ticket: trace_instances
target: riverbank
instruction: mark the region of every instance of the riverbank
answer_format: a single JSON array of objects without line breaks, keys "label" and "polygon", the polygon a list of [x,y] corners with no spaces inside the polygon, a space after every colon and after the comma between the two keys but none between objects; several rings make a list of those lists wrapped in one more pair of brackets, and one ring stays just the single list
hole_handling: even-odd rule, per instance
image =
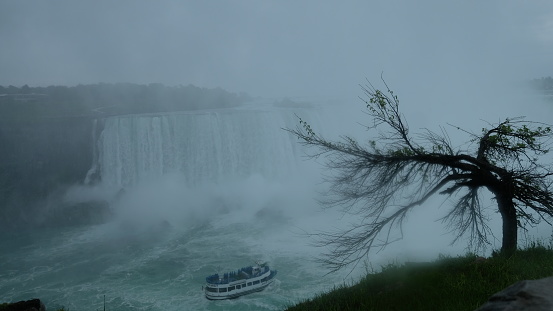
[{"label": "riverbank", "polygon": [[500,255],[484,258],[471,254],[456,258],[442,257],[433,262],[421,264],[389,264],[377,273],[369,273],[357,284],[345,284],[313,298],[289,307],[288,311],[317,310],[408,310],[412,311],[421,310],[475,310],[487,301],[491,295],[502,290],[517,281],[528,279],[536,279],[553,276],[553,248],[540,245],[532,245],[528,248],[519,250],[513,255],[509,257]]}]

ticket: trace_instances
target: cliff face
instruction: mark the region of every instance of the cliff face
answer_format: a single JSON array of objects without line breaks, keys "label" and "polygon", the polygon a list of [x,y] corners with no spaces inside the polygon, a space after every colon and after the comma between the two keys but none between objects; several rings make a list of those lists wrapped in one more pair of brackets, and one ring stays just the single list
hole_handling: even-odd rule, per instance
[{"label": "cliff face", "polygon": [[87,178],[92,181],[98,180],[99,176],[87,176],[87,172],[92,167],[95,156],[93,146],[101,130],[103,122],[94,122],[110,116],[139,113],[164,112],[212,108],[226,108],[235,107],[252,99],[246,94],[234,94],[221,89],[206,89],[190,85],[169,87],[159,84],[139,85],[127,83],[109,84],[101,83],[92,85],[33,87],[0,86],[0,229],[20,225],[33,224],[32,220],[41,209],[45,199],[63,192],[63,187],[83,182]]},{"label": "cliff face", "polygon": [[24,218],[33,213],[33,205],[42,200],[61,186],[82,182],[92,162],[93,152],[92,134],[93,130],[93,117],[61,117],[59,118],[33,118],[1,119],[0,126],[0,178],[0,214],[2,219],[7,220],[14,225],[12,220]]}]

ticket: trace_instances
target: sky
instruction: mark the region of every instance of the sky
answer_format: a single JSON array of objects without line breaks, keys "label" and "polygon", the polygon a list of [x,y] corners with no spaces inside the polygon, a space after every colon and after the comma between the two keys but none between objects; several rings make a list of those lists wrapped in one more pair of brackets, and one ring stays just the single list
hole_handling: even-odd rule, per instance
[{"label": "sky", "polygon": [[553,75],[553,1],[488,0],[448,1],[437,0],[335,1],[315,0],[303,1],[219,0],[215,1],[69,0],[31,1],[1,0],[0,5],[0,85],[37,86],[127,82],[140,84],[193,85],[210,88],[219,87],[232,92],[243,92],[262,97],[286,97],[355,98],[362,94],[358,86],[367,80],[379,82],[381,73],[393,89],[417,89],[422,93],[442,88],[446,93],[455,90],[480,87],[484,84],[510,82]]}]

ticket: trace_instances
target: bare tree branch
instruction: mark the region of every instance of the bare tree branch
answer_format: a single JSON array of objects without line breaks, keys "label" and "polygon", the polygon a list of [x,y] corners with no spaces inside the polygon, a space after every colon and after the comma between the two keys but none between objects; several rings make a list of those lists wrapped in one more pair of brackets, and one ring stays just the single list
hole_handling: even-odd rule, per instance
[{"label": "bare tree branch", "polygon": [[[368,255],[371,249],[380,249],[403,236],[402,226],[407,214],[417,206],[424,204],[431,197],[438,194],[456,198],[455,202],[447,214],[441,218],[447,228],[456,233],[453,243],[465,236],[469,237],[469,247],[482,248],[489,244],[488,237],[492,234],[480,200],[480,190],[486,190],[494,194],[498,209],[503,219],[503,252],[517,247],[517,227],[522,228],[553,217],[552,168],[537,161],[549,151],[553,136],[551,126],[518,118],[508,119],[482,131],[481,136],[465,131],[478,148],[472,153],[454,148],[446,131],[442,128],[439,134],[427,130],[413,139],[410,134],[408,125],[399,109],[399,99],[384,82],[386,90],[382,92],[369,83],[361,87],[366,97],[362,99],[373,122],[369,130],[385,127],[383,131],[365,147],[346,135],[339,141],[330,141],[319,135],[301,117],[297,128],[286,130],[299,138],[301,144],[309,147],[311,157],[325,159],[325,165],[333,173],[329,178],[330,185],[329,194],[323,201],[325,208],[340,207],[345,212],[359,217],[359,222],[348,229],[336,232],[321,232],[314,234],[318,239],[316,245],[329,249],[319,261],[333,271],[357,263]],[[393,234],[394,230],[399,230],[399,237]]]}]

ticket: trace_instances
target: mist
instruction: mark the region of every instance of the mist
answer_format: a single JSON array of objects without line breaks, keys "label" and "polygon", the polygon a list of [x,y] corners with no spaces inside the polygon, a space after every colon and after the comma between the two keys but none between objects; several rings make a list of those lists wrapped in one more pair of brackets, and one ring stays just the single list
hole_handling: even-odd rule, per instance
[{"label": "mist", "polygon": [[[232,92],[245,92],[255,97],[276,98],[285,97],[334,101],[337,106],[354,105],[361,110],[363,106],[357,98],[362,95],[359,85],[369,81],[378,85],[382,76],[401,99],[404,112],[415,129],[435,124],[453,123],[471,128],[482,120],[492,122],[509,117],[530,114],[535,108],[527,109],[520,103],[528,100],[521,85],[530,79],[550,76],[553,66],[549,60],[553,47],[553,5],[547,1],[498,1],[450,3],[435,0],[417,1],[354,1],[339,4],[316,1],[293,3],[246,1],[217,3],[121,1],[90,1],[80,2],[58,0],[46,2],[8,2],[0,4],[0,36],[4,47],[0,53],[0,85],[38,86],[128,82],[141,84],[190,85],[209,88],[219,87]],[[540,121],[544,121],[541,113],[535,113]]]},{"label": "mist", "polygon": [[367,77],[374,82],[382,71],[392,87],[405,92],[408,85],[426,95],[427,101],[443,104],[433,94],[464,90],[479,91],[512,82],[550,75],[552,65],[548,61],[553,44],[552,5],[546,1],[523,3],[516,1],[499,1],[448,3],[437,1],[355,1],[338,4],[329,2],[307,1],[293,3],[245,1],[217,3],[121,1],[92,1],[78,2],[58,0],[46,2],[7,2],[2,4],[0,32],[4,47],[0,53],[0,85],[71,85],[103,82],[160,83],[174,85],[191,83],[201,87],[221,87],[228,90],[266,97],[299,96],[317,96],[325,98],[356,98],[359,93],[358,85]]},{"label": "mist", "polygon": [[[6,198],[14,185],[38,194],[31,210],[30,195],[21,194],[3,202],[0,212],[6,223],[36,224],[45,234],[11,232],[0,246],[3,252],[15,254],[1,263],[12,272],[1,274],[7,299],[25,299],[26,295],[44,295],[50,303],[77,309],[85,302],[94,306],[109,284],[114,293],[109,302],[123,310],[166,309],[187,303],[199,309],[213,309],[197,289],[207,275],[222,267],[229,270],[258,259],[270,261],[282,271],[267,301],[258,297],[215,307],[273,310],[289,302],[309,298],[317,293],[362,276],[367,264],[377,268],[391,261],[429,261],[441,254],[456,256],[468,252],[466,239],[451,246],[452,236],[439,220],[452,202],[437,196],[408,216],[402,240],[371,256],[357,267],[331,275],[313,261],[326,249],[314,247],[310,234],[346,228],[358,219],[337,209],[323,209],[320,200],[328,190],[328,171],[323,157],[315,159],[285,129],[298,127],[299,117],[328,139],[340,139],[344,134],[365,143],[377,137],[364,110],[362,85],[371,84],[380,90],[389,87],[400,98],[401,109],[413,134],[446,131],[454,146],[470,150],[470,134],[508,118],[524,116],[529,120],[551,124],[552,102],[526,86],[530,80],[553,74],[553,3],[549,1],[465,1],[456,3],[434,0],[412,1],[253,1],[83,1],[55,0],[51,1],[1,1],[0,6],[0,87],[0,105],[9,86],[34,88],[42,93],[54,94],[75,86],[75,96],[60,103],[54,96],[47,106],[13,99],[14,112],[7,113],[4,105],[0,137],[9,143],[0,159],[8,166],[16,161],[0,189]],[[481,256],[499,248],[500,220],[492,199],[488,197],[490,225],[496,235]],[[551,239],[551,228],[540,225],[521,235],[522,242]],[[35,185],[33,174],[46,176],[54,171],[66,179],[45,178]],[[47,285],[27,289],[23,286],[36,278]],[[44,258],[18,266],[22,258],[36,258],[42,249]],[[23,129],[20,136],[14,134],[20,125]],[[22,211],[38,211],[31,217]],[[62,286],[53,279],[67,280]]]}]

